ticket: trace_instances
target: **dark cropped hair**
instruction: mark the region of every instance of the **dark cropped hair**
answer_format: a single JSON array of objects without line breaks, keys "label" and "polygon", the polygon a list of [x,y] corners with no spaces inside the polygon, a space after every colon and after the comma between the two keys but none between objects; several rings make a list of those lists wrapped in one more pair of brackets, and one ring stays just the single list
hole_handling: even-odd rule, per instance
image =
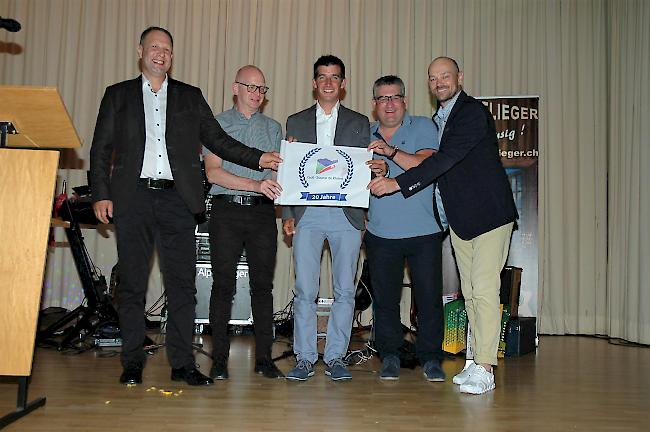
[{"label": "dark cropped hair", "polygon": [[313,78],[316,79],[318,74],[318,66],[325,66],[336,65],[340,67],[341,73],[341,79],[345,79],[345,65],[341,59],[333,55],[329,54],[330,55],[324,55],[318,58],[314,64],[313,71],[314,75]]},{"label": "dark cropped hair", "polygon": [[152,27],[149,27],[143,31],[140,37],[140,45],[142,45],[144,41],[144,40],[149,33],[153,31],[160,31],[166,34],[169,38],[171,42],[171,46],[173,47],[173,38],[170,32],[164,28],[155,26],[150,26]]},{"label": "dark cropped hair", "polygon": [[373,89],[373,98],[377,97],[377,91],[379,87],[387,85],[399,85],[400,89],[400,93],[403,97],[405,94],[405,87],[404,83],[400,77],[393,75],[386,75],[388,76],[383,76],[379,78],[374,82]]}]

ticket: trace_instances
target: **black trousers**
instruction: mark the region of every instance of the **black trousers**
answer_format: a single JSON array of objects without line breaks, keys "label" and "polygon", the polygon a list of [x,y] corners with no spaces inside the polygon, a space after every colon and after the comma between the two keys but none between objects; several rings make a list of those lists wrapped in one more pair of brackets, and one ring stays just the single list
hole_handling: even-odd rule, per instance
[{"label": "black trousers", "polygon": [[381,356],[398,355],[404,339],[400,320],[400,303],[404,272],[404,259],[408,264],[417,307],[417,328],[416,353],[421,364],[433,359],[442,360],[443,356],[442,347],[444,321],[442,299],[442,252],[441,243],[443,233],[402,239],[385,239],[366,232],[365,237],[366,251],[374,297],[374,321],[376,346]]},{"label": "black trousers", "polygon": [[144,364],[145,356],[142,347],[145,336],[144,308],[154,244],[157,248],[168,305],[168,318],[166,330],[166,349],[168,360],[173,368],[177,368],[194,365],[192,343],[196,301],[195,273],[196,269],[195,218],[175,189],[153,190],[139,187],[132,207],[123,209],[115,207],[114,220],[116,229],[120,279],[118,311],[123,342],[121,360],[123,365]]},{"label": "black trousers", "polygon": [[271,203],[247,206],[227,202],[213,198],[209,227],[213,283],[210,301],[210,323],[212,328],[213,348],[213,359],[218,360],[226,360],[229,355],[230,344],[228,334],[228,324],[230,320],[233,300],[236,288],[236,268],[243,249],[245,248],[249,271],[251,300],[256,346],[255,351],[256,359],[270,358],[273,339],[273,280],[277,249],[277,228],[274,207]]}]

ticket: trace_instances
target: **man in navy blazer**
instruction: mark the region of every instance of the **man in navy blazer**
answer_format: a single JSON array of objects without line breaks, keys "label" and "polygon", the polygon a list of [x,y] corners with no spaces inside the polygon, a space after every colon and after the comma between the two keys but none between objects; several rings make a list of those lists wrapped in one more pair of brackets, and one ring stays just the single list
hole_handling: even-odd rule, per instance
[{"label": "man in navy blazer", "polygon": [[142,76],[108,87],[101,102],[90,154],[91,186],[95,215],[103,224],[113,218],[116,230],[120,282],[118,310],[122,340],[121,361],[124,369],[119,382],[126,384],[141,383],[145,357],[142,347],[145,336],[144,303],[154,242],[158,250],[168,304],[168,318],[166,330],[166,352],[172,368],[171,380],[184,381],[191,385],[209,385],[213,381],[196,370],[192,349],[195,308],[195,215],[204,211],[204,199],[199,155],[202,144],[220,157],[254,169],[277,168],[279,155],[250,148],[231,138],[220,127],[199,89],[168,77],[167,73],[172,64],[173,40],[169,31],[159,27],[150,27],[142,33],[137,51],[141,64]]},{"label": "man in navy blazer", "polygon": [[[361,240],[361,232],[365,227],[365,212],[362,208],[303,206],[284,206],[282,215],[284,232],[288,236],[295,235],[293,239],[293,251],[296,279],[296,294],[294,302],[294,350],[297,360],[296,366],[287,375],[288,380],[303,381],[314,375],[314,365],[318,359],[316,301],[319,290],[320,265],[323,243],[327,238],[332,256],[332,265],[334,301],[328,323],[324,360],[327,365],[326,373],[334,380],[348,380],[352,378],[343,360],[348,348],[353,318],[355,298],[355,287],[354,283]],[[369,122],[366,116],[346,108],[340,104],[340,96],[346,84],[344,63],[335,56],[327,55],[319,58],[314,65],[313,87],[317,96],[317,104],[287,118],[287,136],[300,142],[317,144],[321,146],[341,145],[351,147],[367,147],[369,143]]]},{"label": "man in navy blazer", "polygon": [[463,74],[455,60],[447,57],[440,57],[433,60],[428,70],[429,88],[438,101],[439,107],[433,119],[439,129],[440,139],[439,151],[425,160],[419,165],[392,179],[377,177],[368,184],[372,193],[379,196],[400,191],[407,198],[437,180],[450,229],[461,280],[461,285],[474,344],[474,359],[453,380],[464,393],[481,394],[495,389],[493,367],[497,363],[497,352],[500,330],[499,296],[500,274],[507,258],[513,225],[518,216],[507,175],[501,163],[493,117],[481,102],[467,95],[462,89]]}]

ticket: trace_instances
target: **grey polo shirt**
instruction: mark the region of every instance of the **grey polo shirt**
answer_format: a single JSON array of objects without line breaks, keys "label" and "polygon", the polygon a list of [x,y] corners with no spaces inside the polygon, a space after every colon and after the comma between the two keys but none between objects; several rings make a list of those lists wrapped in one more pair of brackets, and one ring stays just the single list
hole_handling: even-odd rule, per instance
[{"label": "grey polo shirt", "polygon": [[[215,116],[217,120],[228,135],[246,145],[266,152],[279,151],[282,138],[282,129],[280,123],[260,113],[254,113],[249,120],[234,107]],[[266,169],[261,172],[223,160],[222,168],[235,175],[256,180],[262,180],[271,178],[272,170]],[[213,195],[221,194],[238,195],[248,195],[259,196],[260,194],[249,191],[239,191],[226,188],[219,185],[213,184],[209,193]],[[208,154],[209,150],[203,146],[203,155]]]}]

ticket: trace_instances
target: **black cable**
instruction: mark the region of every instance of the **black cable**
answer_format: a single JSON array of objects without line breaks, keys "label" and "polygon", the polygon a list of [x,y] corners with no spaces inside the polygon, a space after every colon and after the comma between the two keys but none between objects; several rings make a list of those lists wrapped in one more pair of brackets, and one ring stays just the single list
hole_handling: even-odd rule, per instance
[{"label": "black cable", "polygon": [[576,335],[579,336],[583,336],[594,337],[600,339],[606,339],[609,344],[613,345],[629,347],[650,348],[650,345],[644,344],[628,341],[624,339],[616,337],[612,337],[607,335],[595,334],[597,335]]}]

